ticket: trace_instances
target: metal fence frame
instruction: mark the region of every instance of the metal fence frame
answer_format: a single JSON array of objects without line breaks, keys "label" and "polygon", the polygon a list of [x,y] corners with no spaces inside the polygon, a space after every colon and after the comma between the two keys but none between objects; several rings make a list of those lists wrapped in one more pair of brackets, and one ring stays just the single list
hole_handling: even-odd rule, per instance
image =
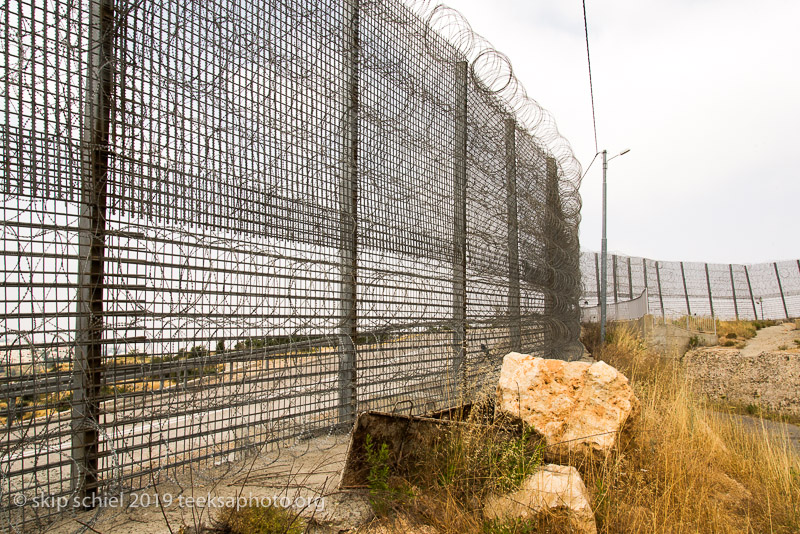
[{"label": "metal fence frame", "polygon": [[11,0],[0,9],[6,35],[0,79],[4,298],[0,410],[4,418],[0,464],[0,515],[11,530],[41,530],[71,509],[19,507],[15,497],[88,498],[143,489],[167,474],[230,462],[264,448],[349,428],[357,412],[409,401],[417,414],[463,402],[488,384],[506,352],[514,349],[562,359],[579,357],[579,165],[552,121],[513,77],[508,63],[448,8],[356,0],[290,1],[86,0],[40,4]]}]

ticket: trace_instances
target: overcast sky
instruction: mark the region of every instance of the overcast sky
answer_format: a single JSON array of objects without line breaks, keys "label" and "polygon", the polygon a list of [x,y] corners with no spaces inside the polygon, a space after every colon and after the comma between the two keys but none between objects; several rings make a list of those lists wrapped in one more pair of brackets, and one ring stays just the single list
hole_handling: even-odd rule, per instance
[{"label": "overcast sky", "polygon": [[[610,162],[608,173],[608,250],[652,259],[744,263],[800,258],[800,174],[797,170],[800,146],[800,2],[796,0],[586,0],[599,147],[611,156],[629,147],[631,152]],[[449,0],[446,4],[462,12],[474,30],[508,56],[527,93],[553,114],[564,137],[570,142],[585,171],[595,153],[581,0]],[[581,189],[582,200],[581,247],[587,250],[600,250],[602,168],[598,158],[584,179]]]}]

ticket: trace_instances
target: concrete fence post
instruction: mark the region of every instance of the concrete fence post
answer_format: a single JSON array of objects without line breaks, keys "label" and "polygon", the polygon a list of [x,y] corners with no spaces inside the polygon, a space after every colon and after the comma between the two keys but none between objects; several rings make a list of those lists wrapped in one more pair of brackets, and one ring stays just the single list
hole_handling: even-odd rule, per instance
[{"label": "concrete fence post", "polygon": [[453,187],[454,211],[453,242],[453,360],[451,384],[456,387],[465,381],[462,376],[465,372],[464,363],[466,355],[466,316],[467,312],[466,289],[466,260],[467,220],[466,211],[467,189],[466,161],[467,157],[467,80],[468,67],[467,62],[458,62],[455,66],[455,89],[454,94],[455,118],[454,189]]},{"label": "concrete fence post", "polygon": [[340,424],[348,424],[354,420],[357,410],[357,252],[358,244],[357,231],[359,131],[358,115],[359,97],[358,89],[359,81],[358,63],[359,59],[359,0],[346,0],[343,29],[346,85],[342,125],[343,149],[340,171],[339,201],[340,207],[340,299],[339,348],[340,354],[338,376],[339,401],[338,412]]},{"label": "concrete fence post", "polygon": [[72,408],[71,483],[73,494],[84,502],[92,502],[100,484],[98,469],[99,461],[100,390],[103,382],[104,270],[108,171],[109,167],[109,142],[112,101],[115,81],[114,72],[115,13],[113,0],[96,0],[91,2],[89,17],[89,46],[85,104],[81,137],[81,193],[79,227],[79,256]]},{"label": "concrete fence post", "polygon": [[708,295],[710,307],[711,315],[714,319],[715,315],[713,303],[713,299],[708,266],[706,262],[704,265],[707,284]]},{"label": "concrete fence post", "polygon": [[735,285],[733,273],[732,264],[729,264],[729,269],[731,285],[732,292],[735,311],[735,315],[737,322],[739,319],[739,314],[737,298]]},{"label": "concrete fence post", "polygon": [[778,284],[780,294],[786,319],[790,318],[789,317],[788,310],[782,286],[782,284],[777,265],[777,262],[774,262],[773,264],[776,277]]},{"label": "concrete fence post", "polygon": [[515,119],[509,117],[505,124],[505,145],[506,167],[508,250],[509,276],[509,291],[508,296],[510,348],[514,351],[521,351],[521,327],[520,294],[519,254],[518,233],[517,192],[516,161],[516,147],[515,143],[516,125]]},{"label": "concrete fence post", "polygon": [[618,301],[618,288],[617,265],[617,255],[612,255],[612,274],[614,290],[614,302],[617,303]]},{"label": "concrete fence post", "polygon": [[680,263],[680,267],[684,291],[687,310],[687,315],[691,317],[691,311],[689,298],[686,280],[684,266],[682,260]]},{"label": "concrete fence post", "polygon": [[754,296],[749,275],[749,271],[746,265],[744,267],[746,279],[750,296],[755,319],[757,320],[758,316],[755,303]]}]

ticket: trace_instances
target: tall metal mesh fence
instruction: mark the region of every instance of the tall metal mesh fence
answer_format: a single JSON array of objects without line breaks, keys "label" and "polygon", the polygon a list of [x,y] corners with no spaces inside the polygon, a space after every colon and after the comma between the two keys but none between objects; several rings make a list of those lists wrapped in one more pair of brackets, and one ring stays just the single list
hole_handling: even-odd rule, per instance
[{"label": "tall metal mesh fence", "polygon": [[[687,315],[712,316],[724,319],[784,319],[800,317],[800,259],[748,265],[661,261],[618,255],[608,255],[607,302],[614,303],[629,300],[647,289],[650,313],[671,317]],[[600,286],[599,280],[600,253],[582,252],[580,261],[583,285],[583,295],[580,300],[582,307],[593,306],[599,303]]]},{"label": "tall metal mesh fence", "polygon": [[0,461],[0,516],[9,529],[42,529],[65,510],[20,505],[19,496],[80,497],[140,490],[165,473],[226,462],[265,446],[348,428],[358,410],[388,408],[408,400],[417,414],[463,402],[497,369],[505,352],[514,349],[557,358],[578,356],[580,168],[549,114],[525,95],[505,58],[487,45],[454,11],[438,6],[350,0],[203,0],[8,0],[0,9],[4,35],[0,73],[0,187],[3,227],[3,329],[0,337],[2,441]]}]

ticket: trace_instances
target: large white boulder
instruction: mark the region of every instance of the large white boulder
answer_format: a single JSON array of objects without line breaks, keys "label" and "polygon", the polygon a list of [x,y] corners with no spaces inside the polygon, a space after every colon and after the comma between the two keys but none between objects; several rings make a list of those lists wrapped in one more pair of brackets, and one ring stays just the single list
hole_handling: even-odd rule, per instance
[{"label": "large white boulder", "polygon": [[604,455],[617,444],[622,427],[638,412],[639,403],[626,377],[605,362],[570,362],[548,359],[512,352],[505,356],[496,393],[496,405],[497,415],[518,419],[544,437],[547,445],[546,457],[561,459],[587,455]]},{"label": "large white boulder", "polygon": [[585,534],[597,534],[596,525],[586,488],[578,472],[574,467],[549,464],[541,467],[524,481],[519,490],[505,495],[490,497],[484,507],[484,516],[488,519],[502,521],[518,519],[525,520],[534,519],[540,515],[566,510],[573,531]]}]

